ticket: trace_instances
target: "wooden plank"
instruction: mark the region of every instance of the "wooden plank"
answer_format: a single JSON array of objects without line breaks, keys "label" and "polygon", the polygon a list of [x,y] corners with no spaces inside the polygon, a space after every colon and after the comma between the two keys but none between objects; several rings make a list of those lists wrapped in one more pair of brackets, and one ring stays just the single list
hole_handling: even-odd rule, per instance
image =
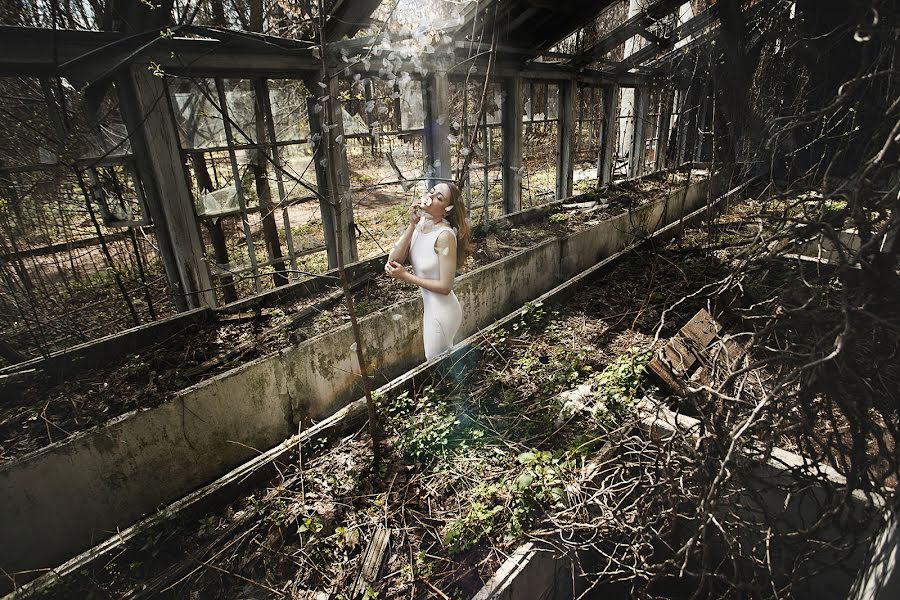
[{"label": "wooden plank", "polygon": [[387,552],[391,534],[391,530],[382,525],[378,525],[371,541],[368,546],[358,575],[354,587],[354,597],[360,597],[364,595],[370,585],[377,581],[385,559]]},{"label": "wooden plank", "polygon": [[684,340],[677,336],[669,341],[662,349],[659,356],[664,360],[673,374],[680,377],[685,375],[695,363],[698,358],[694,350],[685,344]]},{"label": "wooden plank", "polygon": [[449,79],[446,71],[436,71],[427,75],[423,83],[424,126],[424,171],[428,180],[429,188],[444,180],[451,178],[451,159],[449,139]]},{"label": "wooden plank", "polygon": [[574,104],[576,88],[574,78],[560,82],[559,87],[558,127],[557,148],[557,175],[556,200],[572,197],[574,171],[573,154],[575,129],[574,114]]},{"label": "wooden plank", "polygon": [[193,210],[193,201],[184,172],[177,131],[167,98],[167,92],[162,80],[153,76],[144,65],[134,65],[117,81],[123,115],[131,137],[136,166],[146,197],[148,210],[153,222],[167,276],[175,291],[174,300],[177,308],[182,311],[203,306],[214,307],[217,303],[204,257],[204,252]]},{"label": "wooden plank", "polygon": [[647,372],[657,383],[661,387],[677,395],[683,395],[685,391],[685,386],[681,380],[674,375],[664,361],[657,356],[653,357],[647,366]]},{"label": "wooden plank", "polygon": [[679,395],[685,392],[684,380],[688,378],[689,372],[700,359],[708,345],[716,338],[723,326],[705,309],[701,309],[669,341],[648,364],[648,371],[662,386]]},{"label": "wooden plank", "polygon": [[722,325],[705,309],[701,309],[679,331],[682,336],[691,340],[696,343],[698,347],[705,348],[718,334],[722,329]]},{"label": "wooden plank", "polygon": [[522,79],[518,77],[511,77],[504,79],[505,100],[501,111],[502,117],[502,168],[503,190],[503,213],[508,214],[521,210],[522,172],[523,103],[522,90]]}]

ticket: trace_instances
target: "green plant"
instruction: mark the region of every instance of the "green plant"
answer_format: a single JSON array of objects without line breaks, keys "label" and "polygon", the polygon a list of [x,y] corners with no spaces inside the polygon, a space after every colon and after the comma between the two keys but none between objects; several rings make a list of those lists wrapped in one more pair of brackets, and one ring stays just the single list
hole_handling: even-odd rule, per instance
[{"label": "green plant", "polygon": [[847,202],[843,200],[825,200],[822,205],[823,210],[827,213],[838,213],[842,212],[846,210],[848,206]]},{"label": "green plant", "polygon": [[495,530],[500,521],[498,517],[504,510],[504,505],[497,502],[501,487],[495,484],[479,484],[472,492],[471,506],[464,517],[452,520],[448,525],[442,539],[446,550],[452,555],[469,549],[477,545],[481,540],[490,536]]},{"label": "green plant", "polygon": [[539,301],[526,303],[518,320],[512,323],[511,327],[514,333],[519,333],[523,331],[532,329],[542,324],[546,315],[542,302]]},{"label": "green plant", "polygon": [[306,534],[306,544],[313,544],[319,539],[319,535],[324,528],[324,523],[318,516],[313,515],[299,521],[297,529],[298,534]]},{"label": "green plant", "polygon": [[645,367],[652,354],[652,350],[648,349],[630,348],[592,378],[598,393],[597,401],[593,409],[593,414],[598,423],[605,426],[615,425],[631,412],[634,404],[634,400],[644,389],[646,384]]},{"label": "green plant", "polygon": [[519,455],[517,459],[523,468],[516,479],[508,484],[513,497],[511,512],[506,529],[507,538],[513,538],[519,535],[531,517],[537,509],[553,506],[563,507],[566,496],[565,491],[565,473],[575,466],[569,454],[556,455],[548,451],[533,450]]},{"label": "green plant", "polygon": [[443,537],[443,542],[446,550],[452,555],[474,547],[485,537],[489,536],[495,527],[495,516],[503,510],[503,505],[488,506],[480,502],[474,502],[464,518],[451,521]]},{"label": "green plant", "polygon": [[430,386],[423,388],[415,400],[411,400],[408,392],[404,392],[389,402],[382,404],[382,409],[387,417],[387,425],[398,433],[397,448],[405,458],[423,465],[427,465],[441,458],[454,449],[468,447],[471,441],[479,439],[483,432],[472,433],[469,427],[462,424],[462,420],[456,409],[448,404],[448,400]]},{"label": "green plant", "polygon": [[567,223],[570,217],[570,213],[566,212],[558,212],[553,214],[548,217],[548,221],[552,223]]}]

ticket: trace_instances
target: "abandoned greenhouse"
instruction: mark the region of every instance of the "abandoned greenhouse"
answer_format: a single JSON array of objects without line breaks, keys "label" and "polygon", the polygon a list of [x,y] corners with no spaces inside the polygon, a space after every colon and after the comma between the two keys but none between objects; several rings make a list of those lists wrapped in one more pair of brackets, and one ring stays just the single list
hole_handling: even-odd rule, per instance
[{"label": "abandoned greenhouse", "polygon": [[6,0],[0,3],[0,487],[0,598],[360,599],[773,598],[880,600],[900,598],[897,482],[900,475],[900,6],[892,0]]}]

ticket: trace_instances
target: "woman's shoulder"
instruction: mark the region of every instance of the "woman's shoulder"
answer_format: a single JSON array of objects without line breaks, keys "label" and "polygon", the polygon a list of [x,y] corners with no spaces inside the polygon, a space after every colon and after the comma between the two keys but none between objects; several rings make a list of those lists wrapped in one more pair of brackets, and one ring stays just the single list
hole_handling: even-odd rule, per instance
[{"label": "woman's shoulder", "polygon": [[448,225],[443,225],[435,231],[439,231],[439,237],[443,237],[442,233],[446,232],[450,233],[454,238],[457,237],[457,229]]},{"label": "woman's shoulder", "polygon": [[457,232],[454,228],[447,226],[448,227],[443,227],[437,230],[437,242],[444,241],[448,243],[451,240],[455,240],[457,236]]}]

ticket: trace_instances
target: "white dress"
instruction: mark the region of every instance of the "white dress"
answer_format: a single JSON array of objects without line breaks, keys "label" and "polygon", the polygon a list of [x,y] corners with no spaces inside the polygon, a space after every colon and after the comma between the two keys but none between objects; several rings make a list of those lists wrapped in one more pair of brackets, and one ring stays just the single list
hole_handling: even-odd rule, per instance
[{"label": "white dress", "polygon": [[[423,315],[423,331],[425,355],[427,361],[451,348],[462,319],[462,311],[461,306],[454,292],[444,295],[421,288],[424,308]],[[425,279],[440,280],[439,256],[435,244],[440,234],[447,230],[455,237],[456,233],[445,219],[435,224],[428,215],[423,215],[413,233],[410,246],[410,260],[415,276]]]}]

